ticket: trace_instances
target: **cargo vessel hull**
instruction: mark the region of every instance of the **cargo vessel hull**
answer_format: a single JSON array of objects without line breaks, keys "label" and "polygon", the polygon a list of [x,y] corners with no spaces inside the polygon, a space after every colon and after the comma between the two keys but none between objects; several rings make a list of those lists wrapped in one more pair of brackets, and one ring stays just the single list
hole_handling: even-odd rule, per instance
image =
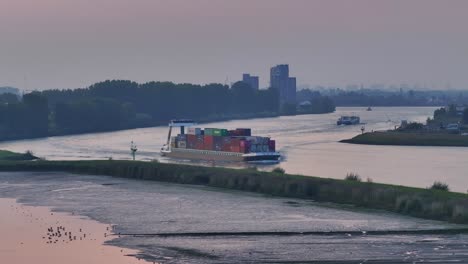
[{"label": "cargo vessel hull", "polygon": [[196,160],[223,161],[229,161],[233,162],[237,161],[254,162],[261,162],[266,161],[275,162],[279,161],[280,154],[276,152],[268,152],[250,153],[246,154],[242,153],[231,152],[215,151],[205,150],[187,149],[176,148],[160,152],[164,156],[174,158]]}]

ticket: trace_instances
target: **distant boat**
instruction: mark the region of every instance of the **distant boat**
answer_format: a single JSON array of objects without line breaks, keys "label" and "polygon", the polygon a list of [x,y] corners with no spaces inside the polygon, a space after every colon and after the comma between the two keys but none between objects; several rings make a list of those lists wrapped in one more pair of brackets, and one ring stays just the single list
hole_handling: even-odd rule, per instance
[{"label": "distant boat", "polygon": [[372,108],[369,106],[367,109],[367,111],[372,111]]},{"label": "distant boat", "polygon": [[337,124],[338,125],[355,125],[360,123],[360,117],[356,116],[342,116],[338,119]]}]

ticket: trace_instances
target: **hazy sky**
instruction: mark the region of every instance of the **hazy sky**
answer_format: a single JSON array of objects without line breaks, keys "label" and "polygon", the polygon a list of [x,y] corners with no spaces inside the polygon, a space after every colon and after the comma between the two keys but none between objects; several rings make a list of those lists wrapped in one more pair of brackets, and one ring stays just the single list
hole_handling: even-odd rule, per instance
[{"label": "hazy sky", "polygon": [[0,86],[7,85],[31,89],[86,87],[95,82],[107,79],[129,79],[141,82],[153,80],[202,83],[236,81],[245,72],[260,75],[262,87],[268,84],[269,68],[275,64],[289,63],[291,74],[297,77],[299,84],[321,85],[370,84],[374,83],[397,84],[404,83],[443,87],[450,83],[453,88],[468,88],[468,0],[219,0],[0,0]]}]

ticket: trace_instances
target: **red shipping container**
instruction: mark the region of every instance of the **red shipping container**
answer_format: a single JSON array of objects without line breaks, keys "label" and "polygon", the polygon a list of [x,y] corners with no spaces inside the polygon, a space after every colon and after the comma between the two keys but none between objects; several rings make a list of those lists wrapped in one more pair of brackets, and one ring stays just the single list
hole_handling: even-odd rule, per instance
[{"label": "red shipping container", "polygon": [[202,150],[204,149],[204,143],[202,142],[197,142],[195,145],[195,149]]},{"label": "red shipping container", "polygon": [[276,150],[276,141],[274,140],[269,140],[268,144],[269,146],[269,150],[273,152],[277,151]]},{"label": "red shipping container", "polygon": [[209,135],[204,135],[204,149],[207,150],[213,150],[214,148],[213,136]]},{"label": "red shipping container", "polygon": [[244,140],[240,140],[240,145],[241,147],[245,147],[246,146],[246,142],[248,142]]},{"label": "red shipping container", "polygon": [[241,139],[237,138],[232,138],[231,141],[231,145],[236,146],[240,146]]},{"label": "red shipping container", "polygon": [[230,149],[231,152],[237,152],[237,153],[241,152],[241,147],[239,146],[231,146]]},{"label": "red shipping container", "polygon": [[231,148],[232,146],[239,147],[240,141],[239,139],[228,137],[223,137],[221,146],[221,150],[226,152],[230,152],[232,151]]},{"label": "red shipping container", "polygon": [[204,148],[204,136],[202,135],[197,135],[195,136],[194,149],[203,150]]},{"label": "red shipping container", "polygon": [[231,145],[229,144],[222,144],[221,147],[221,151],[230,152],[231,150],[230,146],[231,148]]},{"label": "red shipping container", "polygon": [[196,136],[194,135],[188,134],[186,135],[187,141],[187,148],[191,149],[195,149],[196,141]]},{"label": "red shipping container", "polygon": [[231,145],[233,144],[232,141],[231,137],[224,137],[222,138],[221,149],[222,151],[229,152],[231,151]]}]

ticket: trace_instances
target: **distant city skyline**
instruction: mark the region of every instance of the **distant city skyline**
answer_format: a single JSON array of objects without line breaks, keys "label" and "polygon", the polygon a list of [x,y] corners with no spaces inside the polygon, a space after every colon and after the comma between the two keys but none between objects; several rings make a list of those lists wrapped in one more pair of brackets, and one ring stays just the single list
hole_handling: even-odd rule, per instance
[{"label": "distant city skyline", "polygon": [[259,90],[259,78],[258,76],[254,76],[247,73],[244,73],[242,77],[242,81],[247,84],[252,88],[255,90]]},{"label": "distant city skyline", "polygon": [[279,99],[280,107],[286,104],[295,105],[296,103],[297,82],[295,77],[290,76],[289,69],[289,64],[283,64],[281,65],[276,65],[270,69],[270,83],[271,87],[278,89],[279,93]]},{"label": "distant city skyline", "polygon": [[468,15],[468,1],[462,0],[441,1],[437,0],[349,0],[242,0],[228,1],[206,0],[44,0],[2,0],[0,7],[0,86],[11,86],[26,89],[79,88],[108,79],[127,79],[139,82],[158,81],[172,81],[178,83],[231,83],[239,80],[244,72],[260,77],[260,89],[269,86],[269,68],[279,64],[289,64],[291,74],[297,78],[298,87],[318,85],[344,87],[351,84],[369,86],[373,84],[397,85],[404,84],[432,88],[468,89]]}]

